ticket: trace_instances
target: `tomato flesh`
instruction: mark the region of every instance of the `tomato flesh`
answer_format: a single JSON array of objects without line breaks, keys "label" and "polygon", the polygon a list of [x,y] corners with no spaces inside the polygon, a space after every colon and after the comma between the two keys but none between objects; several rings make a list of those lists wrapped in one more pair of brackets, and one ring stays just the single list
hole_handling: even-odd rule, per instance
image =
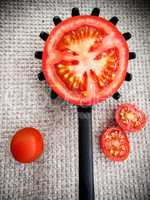
[{"label": "tomato flesh", "polygon": [[44,145],[43,144],[43,140],[42,136],[38,130],[28,127],[30,128],[24,128],[16,132],[12,139],[11,144],[11,150],[12,154],[15,159],[16,160],[22,163],[29,163],[35,160],[40,157],[40,156],[43,152]]},{"label": "tomato flesh", "polygon": [[100,145],[100,147],[105,155],[111,160],[114,161],[122,161],[126,159],[127,159],[128,156],[130,151],[130,147],[128,139],[126,135],[120,128],[113,127],[105,130],[100,136],[100,141],[99,139]]},{"label": "tomato flesh", "polygon": [[147,118],[143,111],[142,111],[134,105],[125,103],[127,104],[124,104],[120,105],[116,111],[115,117],[117,122],[122,129],[128,131],[136,132],[141,130],[141,129],[145,127],[147,120]]},{"label": "tomato flesh", "polygon": [[77,16],[65,20],[56,26],[49,35],[44,48],[42,60],[42,66],[45,77],[49,84],[56,93],[64,99],[74,104],[81,105],[91,105],[102,101],[115,93],[121,85],[125,78],[128,62],[128,47],[126,41],[116,27],[106,20],[100,17],[92,16]]}]

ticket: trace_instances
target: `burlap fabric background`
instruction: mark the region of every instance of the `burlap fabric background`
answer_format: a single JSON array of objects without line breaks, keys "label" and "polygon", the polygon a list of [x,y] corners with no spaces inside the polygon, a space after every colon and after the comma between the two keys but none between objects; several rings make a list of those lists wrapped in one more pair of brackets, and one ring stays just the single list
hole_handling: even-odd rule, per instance
[{"label": "burlap fabric background", "polygon": [[[43,48],[43,42],[38,36],[41,30],[48,31],[54,27],[52,20],[54,15],[58,15],[63,19],[70,16],[71,8],[75,6],[80,8],[81,14],[86,14],[90,13],[92,8],[96,6],[101,8],[101,15],[108,19],[115,15],[119,17],[118,27],[123,32],[130,31],[134,37],[129,41],[129,46],[131,51],[136,51],[137,55],[137,60],[130,61],[128,71],[132,73],[134,77],[132,83],[125,83],[120,90],[122,97],[117,103],[114,99],[110,99],[105,102],[94,107],[93,112],[93,131],[94,165],[95,190],[96,200],[146,200],[150,198],[150,129],[149,125],[139,134],[130,134],[129,137],[132,145],[130,157],[127,161],[120,163],[113,163],[107,160],[99,150],[98,141],[98,135],[106,126],[114,124],[114,110],[120,102],[132,102],[138,104],[149,116],[150,110],[150,6],[148,1],[98,0],[29,0],[16,0],[12,1],[0,0],[0,199],[25,200],[78,200],[78,133],[77,114],[75,108],[65,104],[58,100],[53,103],[49,97],[50,93],[46,83],[40,82],[37,78],[37,73],[40,71],[41,61],[34,59],[34,52]],[[37,161],[28,165],[19,164],[12,159],[9,150],[10,139],[16,130],[27,126],[32,126],[39,129],[43,135],[45,143],[45,151],[43,156]]]}]

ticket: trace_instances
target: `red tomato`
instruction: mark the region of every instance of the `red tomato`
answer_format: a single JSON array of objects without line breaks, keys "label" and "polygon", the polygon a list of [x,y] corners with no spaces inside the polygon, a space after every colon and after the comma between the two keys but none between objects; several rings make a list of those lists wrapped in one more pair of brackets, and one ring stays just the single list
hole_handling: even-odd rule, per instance
[{"label": "red tomato", "polygon": [[100,147],[105,155],[111,160],[114,161],[122,161],[126,159],[127,159],[128,155],[129,155],[130,149],[129,141],[126,135],[120,128],[119,128],[114,127],[106,129],[100,136],[100,141],[99,139],[100,145]]},{"label": "red tomato", "polygon": [[129,53],[127,43],[122,35],[112,23],[100,17],[94,16],[76,16],[65,20],[58,24],[51,32],[45,44],[42,60],[42,67],[45,78],[52,89],[61,97],[67,101],[77,105],[91,105],[103,101],[115,93],[121,85],[125,78],[128,62],[128,57]]},{"label": "red tomato", "polygon": [[42,136],[39,131],[33,128],[24,128],[20,130],[16,132],[16,133],[13,137],[11,143],[11,151],[14,158],[18,161],[22,163],[29,163],[35,160],[40,157],[40,156],[43,152],[43,140]]},{"label": "red tomato", "polygon": [[120,127],[124,130],[134,132],[138,131],[145,127],[146,121],[147,123],[147,118],[143,111],[142,111],[134,105],[125,103],[127,104],[124,104],[120,105],[116,111],[115,116],[117,122]]}]

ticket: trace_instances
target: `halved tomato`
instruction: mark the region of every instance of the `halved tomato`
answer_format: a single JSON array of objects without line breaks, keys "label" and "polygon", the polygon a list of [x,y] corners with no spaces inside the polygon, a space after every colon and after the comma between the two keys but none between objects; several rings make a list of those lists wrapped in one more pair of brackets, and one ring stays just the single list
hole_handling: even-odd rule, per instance
[{"label": "halved tomato", "polygon": [[128,55],[129,55],[127,43],[122,35],[112,23],[100,17],[94,16],[75,16],[67,19],[58,24],[51,32],[45,44],[42,60],[42,66],[44,75],[51,88],[61,97],[67,101],[77,105],[91,105],[100,102],[113,95],[121,85],[125,78],[128,62]]},{"label": "halved tomato", "polygon": [[99,139],[100,145],[100,147],[105,155],[111,160],[114,161],[122,161],[126,159],[127,159],[128,155],[129,155],[130,149],[129,141],[125,133],[119,128],[113,127],[105,130],[104,131],[100,136],[100,141]]},{"label": "halved tomato", "polygon": [[125,104],[120,105],[116,111],[115,116],[116,120],[118,124],[122,129],[131,132],[136,132],[140,130],[145,127],[146,121],[147,123],[147,118],[144,112],[138,108],[134,105],[127,103]]}]

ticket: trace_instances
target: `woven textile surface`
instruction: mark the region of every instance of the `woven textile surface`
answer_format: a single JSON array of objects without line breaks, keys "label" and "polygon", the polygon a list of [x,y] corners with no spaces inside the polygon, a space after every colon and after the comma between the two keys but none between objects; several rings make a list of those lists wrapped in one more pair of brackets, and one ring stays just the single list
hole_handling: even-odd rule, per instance
[{"label": "woven textile surface", "polygon": [[[50,31],[54,26],[52,20],[53,16],[58,15],[63,19],[70,16],[72,7],[79,7],[81,14],[90,14],[92,7],[100,7],[102,16],[108,19],[115,15],[119,18],[118,26],[121,32],[131,31],[133,38],[128,42],[130,51],[135,51],[137,55],[137,59],[130,61],[128,69],[133,75],[133,81],[129,83],[125,82],[119,91],[122,95],[118,102],[111,98],[104,102],[93,107],[93,145],[94,167],[95,192],[96,200],[145,200],[150,199],[150,129],[149,124],[138,134],[130,134],[129,138],[131,142],[131,152],[128,160],[120,163],[114,163],[106,159],[99,149],[98,140],[98,136],[106,126],[114,125],[114,111],[119,103],[126,102],[135,103],[149,115],[150,111],[150,4],[148,1],[118,0],[29,0],[0,0],[0,199],[5,200],[78,200],[78,122],[76,108],[58,99],[53,102],[50,98],[50,90],[45,82],[40,82],[37,77],[38,72],[40,71],[41,61],[34,58],[34,52],[37,50],[42,50],[44,43],[39,37],[40,31]],[[40,159],[30,164],[19,164],[12,158],[9,148],[12,135],[19,129],[28,126],[34,127],[40,130],[44,137],[45,149],[44,153]]]}]

